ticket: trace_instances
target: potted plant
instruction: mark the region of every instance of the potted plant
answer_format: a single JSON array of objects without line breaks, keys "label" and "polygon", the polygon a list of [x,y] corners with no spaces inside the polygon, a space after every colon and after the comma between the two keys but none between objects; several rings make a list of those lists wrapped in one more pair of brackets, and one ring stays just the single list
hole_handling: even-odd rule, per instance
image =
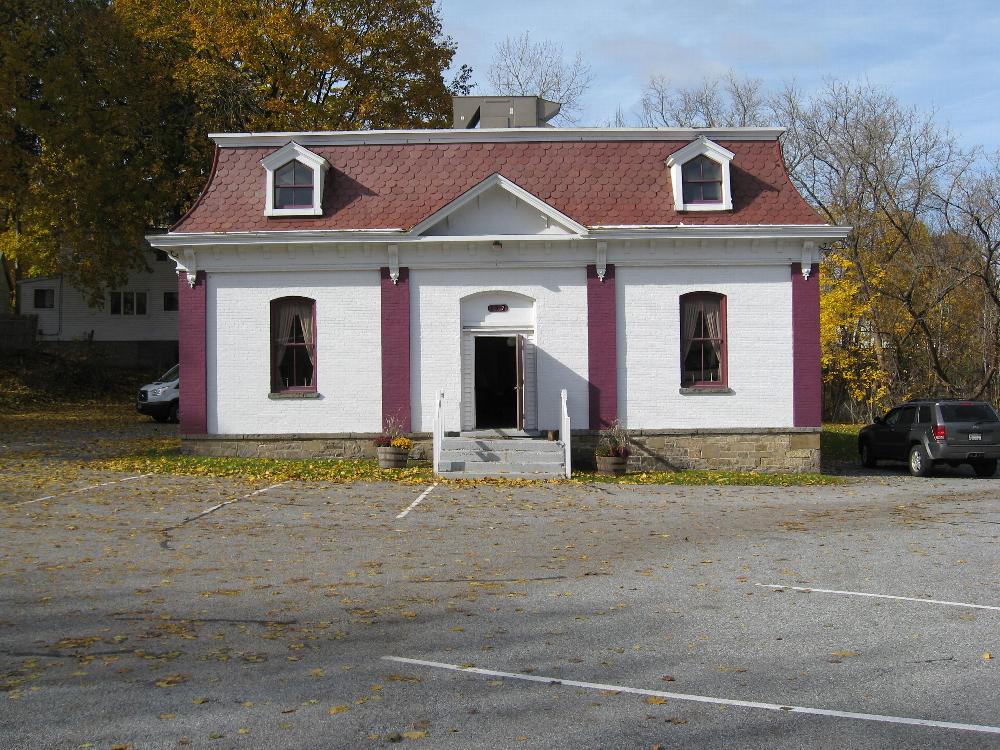
[{"label": "potted plant", "polygon": [[405,435],[399,422],[391,417],[386,420],[385,431],[374,440],[380,468],[403,468],[407,466],[409,453],[413,446],[413,441]]},{"label": "potted plant", "polygon": [[600,431],[600,439],[595,453],[596,458],[598,473],[621,475],[626,473],[628,458],[630,454],[628,434],[616,419],[606,428]]}]

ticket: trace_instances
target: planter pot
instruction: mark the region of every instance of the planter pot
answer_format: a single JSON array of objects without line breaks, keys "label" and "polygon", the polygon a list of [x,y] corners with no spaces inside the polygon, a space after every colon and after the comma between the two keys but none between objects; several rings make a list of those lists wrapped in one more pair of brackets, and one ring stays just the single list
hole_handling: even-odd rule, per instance
[{"label": "planter pot", "polygon": [[626,474],[628,457],[620,456],[596,456],[598,473],[620,475]]},{"label": "planter pot", "polygon": [[387,447],[377,447],[378,460],[380,468],[405,468],[407,465],[409,451],[406,449],[389,446]]}]

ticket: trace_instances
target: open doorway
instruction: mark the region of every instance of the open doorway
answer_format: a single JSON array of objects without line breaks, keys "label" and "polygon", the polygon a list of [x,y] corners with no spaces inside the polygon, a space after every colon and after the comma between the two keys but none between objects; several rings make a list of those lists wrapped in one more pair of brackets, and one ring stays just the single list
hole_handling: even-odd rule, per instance
[{"label": "open doorway", "polygon": [[503,429],[516,429],[520,427],[518,416],[519,393],[518,384],[519,377],[517,336],[475,336],[475,385],[476,429],[498,428]]}]

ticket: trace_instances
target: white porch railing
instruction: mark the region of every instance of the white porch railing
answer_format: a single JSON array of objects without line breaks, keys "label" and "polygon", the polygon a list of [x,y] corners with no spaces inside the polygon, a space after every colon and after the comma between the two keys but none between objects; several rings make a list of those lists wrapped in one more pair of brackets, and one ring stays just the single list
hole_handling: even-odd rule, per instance
[{"label": "white porch railing", "polygon": [[443,418],[443,412],[444,390],[436,392],[435,403],[435,408],[433,421],[432,444],[432,453],[433,473],[438,474],[444,433]]},{"label": "white porch railing", "polygon": [[566,389],[561,389],[561,415],[560,438],[564,446],[565,472],[566,478],[571,478],[571,426],[568,408],[568,395]]}]

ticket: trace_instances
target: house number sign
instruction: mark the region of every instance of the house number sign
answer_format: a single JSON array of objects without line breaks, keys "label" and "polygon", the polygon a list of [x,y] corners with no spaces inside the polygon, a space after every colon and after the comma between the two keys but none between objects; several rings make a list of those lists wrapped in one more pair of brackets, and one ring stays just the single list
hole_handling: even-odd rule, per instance
[{"label": "house number sign", "polygon": [[499,313],[506,312],[510,309],[507,304],[489,304],[488,307],[488,311],[492,313]]}]

